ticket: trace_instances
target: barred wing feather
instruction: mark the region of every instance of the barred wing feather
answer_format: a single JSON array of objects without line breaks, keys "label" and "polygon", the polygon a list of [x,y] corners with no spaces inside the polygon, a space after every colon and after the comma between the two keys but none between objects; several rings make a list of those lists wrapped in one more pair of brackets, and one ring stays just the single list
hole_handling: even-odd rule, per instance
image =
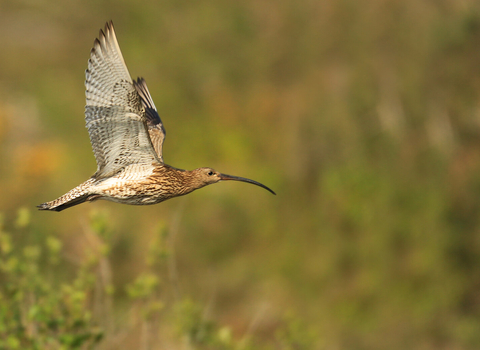
[{"label": "barred wing feather", "polygon": [[85,119],[97,165],[96,178],[108,177],[123,170],[128,166],[133,165],[140,170],[148,171],[154,162],[161,162],[154,149],[148,131],[145,108],[142,104],[140,96],[134,86],[123,58],[116,38],[112,22],[106,24],[105,31],[100,31],[99,39],[96,39],[88,63],[88,68],[86,72],[86,98]]},{"label": "barred wing feather", "polygon": [[164,127],[156,108],[145,81],[143,78],[139,78],[133,82],[134,86],[141,98],[142,105],[145,109],[145,116],[147,121],[148,131],[154,148],[156,152],[159,159],[163,162],[162,152],[163,144],[166,134]]}]

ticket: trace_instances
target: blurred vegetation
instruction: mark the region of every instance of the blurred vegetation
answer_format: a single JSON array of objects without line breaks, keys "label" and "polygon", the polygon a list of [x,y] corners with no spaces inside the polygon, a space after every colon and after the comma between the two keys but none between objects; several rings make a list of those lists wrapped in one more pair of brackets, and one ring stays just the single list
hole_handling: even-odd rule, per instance
[{"label": "blurred vegetation", "polygon": [[[168,234],[165,228],[157,231],[154,248],[146,256],[146,268],[133,280],[123,285],[127,300],[123,303],[114,296],[118,293],[111,282],[112,267],[109,255],[110,247],[104,234],[109,231],[108,223],[109,219],[104,213],[95,213],[90,219],[84,235],[89,244],[84,250],[85,256],[73,262],[70,256],[64,254],[62,243],[57,237],[48,236],[34,244],[20,244],[16,235],[23,233],[34,234],[34,227],[30,223],[30,210],[21,207],[11,228],[13,232],[7,231],[2,219],[0,226],[0,249],[2,253],[0,264],[0,349],[118,349],[130,335],[137,340],[123,348],[147,349],[176,347],[190,349],[225,350],[271,348],[261,339],[257,339],[248,334],[238,342],[233,339],[231,328],[227,326],[220,327],[207,318],[205,308],[189,298],[175,294],[175,298],[169,298],[166,291],[173,290],[172,285],[164,285],[159,276],[167,276],[165,268],[171,255],[168,249],[157,249],[165,246],[164,242]],[[298,319],[292,319],[279,329],[278,344],[282,349],[308,349],[314,340],[303,336],[304,330]],[[61,273],[70,264],[72,273]]]},{"label": "blurred vegetation", "polygon": [[[480,3],[476,1],[351,0],[163,1],[0,1],[0,207],[5,219],[1,237],[0,332],[4,348],[67,348],[132,349],[476,349],[480,347],[480,69]],[[81,205],[58,214],[32,211],[35,204],[56,198],[92,175],[96,168],[83,118],[85,69],[89,51],[100,27],[112,18],[131,76],[144,75],[168,132],[163,157],[169,165],[189,169],[205,166],[263,182],[279,193],[276,197],[247,184],[222,183],[152,207],[133,207],[104,202]]]}]

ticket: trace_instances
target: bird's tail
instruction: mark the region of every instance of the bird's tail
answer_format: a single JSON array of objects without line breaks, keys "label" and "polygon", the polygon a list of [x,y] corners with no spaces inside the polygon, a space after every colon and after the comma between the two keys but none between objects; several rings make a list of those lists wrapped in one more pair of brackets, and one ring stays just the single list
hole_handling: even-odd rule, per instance
[{"label": "bird's tail", "polygon": [[68,192],[62,196],[54,200],[49,202],[43,203],[37,206],[41,210],[60,211],[82,203],[88,200],[92,200],[98,196],[89,191],[92,185],[95,180],[91,178]]}]

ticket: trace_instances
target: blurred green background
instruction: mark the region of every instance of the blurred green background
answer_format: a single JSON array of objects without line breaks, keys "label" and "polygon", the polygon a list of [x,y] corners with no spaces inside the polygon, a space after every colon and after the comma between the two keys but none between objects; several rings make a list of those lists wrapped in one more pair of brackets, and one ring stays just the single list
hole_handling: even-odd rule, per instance
[{"label": "blurred green background", "polygon": [[[103,337],[98,349],[476,349],[480,344],[480,2],[472,0],[415,1],[411,0],[310,0],[92,1],[0,0],[0,208],[4,217],[3,262],[15,256],[17,267],[0,272],[1,291],[0,333],[15,318],[19,335],[4,348],[28,348],[41,334],[60,335],[59,327],[41,328],[33,310],[8,314],[13,301],[35,307],[40,289],[46,298],[58,288],[71,285],[83,292],[78,312],[84,312],[89,327],[100,327]],[[92,175],[97,170],[84,123],[84,73],[92,44],[106,20],[114,20],[118,39],[132,77],[144,76],[168,133],[163,152],[166,163],[185,170],[208,165],[222,172],[256,179],[278,192],[276,197],[254,186],[231,182],[218,184],[154,206],[136,207],[98,201],[57,213],[35,212],[34,205],[55,199]],[[37,288],[16,281],[30,271],[18,262],[32,257]],[[49,263],[46,258],[58,250],[60,263]],[[81,287],[82,271],[88,271],[90,284]],[[43,247],[46,238],[48,249],[38,253],[30,247]],[[200,337],[211,331],[214,342]],[[71,305],[59,296],[58,305]],[[36,319],[34,329],[24,326]]]}]

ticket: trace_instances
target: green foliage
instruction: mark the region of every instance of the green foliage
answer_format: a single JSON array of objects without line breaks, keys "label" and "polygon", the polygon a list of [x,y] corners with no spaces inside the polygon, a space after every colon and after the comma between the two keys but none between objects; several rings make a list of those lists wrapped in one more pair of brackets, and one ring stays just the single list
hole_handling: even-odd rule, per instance
[{"label": "green foliage", "polygon": [[[167,321],[172,319],[176,334],[172,338],[179,343],[183,342],[191,349],[206,350],[263,349],[262,343],[250,348],[252,337],[235,340],[229,326],[220,326],[206,318],[203,306],[188,297],[182,297],[177,300],[166,300],[161,291],[166,288],[160,276],[171,254],[166,245],[168,230],[164,224],[159,225],[145,260],[146,268],[124,286],[129,302],[129,312],[135,315],[128,324],[113,321],[115,317],[113,308],[105,306],[115,300],[115,289],[102,274],[102,266],[106,265],[111,246],[102,240],[102,236],[113,237],[114,233],[108,222],[108,213],[93,212],[86,234],[94,244],[85,250],[86,254],[81,263],[73,268],[73,275],[59,279],[54,273],[60,264],[66,264],[62,240],[54,236],[46,236],[44,240],[34,245],[18,243],[12,238],[21,233],[33,234],[29,220],[30,212],[23,208],[18,211],[11,233],[5,229],[1,215],[0,238],[0,249],[2,253],[0,263],[0,349],[10,350],[19,349],[97,349],[108,348],[117,342],[118,333],[111,330],[120,326],[119,334],[131,332],[139,326],[145,330],[141,336],[143,348],[149,349],[152,342],[159,340],[157,330],[162,327],[159,316],[163,315]],[[282,349],[290,349],[302,340],[295,335],[303,333],[293,319],[284,331],[280,331],[277,343],[282,344]]]},{"label": "green foliage", "polygon": [[[2,224],[0,228],[0,244],[2,253],[0,261],[0,349],[86,349],[98,343],[102,338],[102,331],[93,323],[91,314],[87,307],[87,296],[93,287],[91,281],[86,274],[80,274],[70,282],[59,284],[57,280],[52,280],[46,272],[60,261],[61,243],[56,237],[47,236],[44,242],[37,245],[16,246],[12,241],[12,235],[20,232],[8,233]],[[15,224],[17,228],[28,229],[30,213],[27,209],[23,208],[19,210]],[[40,261],[48,255],[46,262]]]},{"label": "green foliage", "polygon": [[126,290],[130,298],[135,299],[139,299],[144,298],[152,294],[152,293],[159,284],[159,279],[155,274],[151,273],[144,273],[137,277],[131,284],[127,285]]},{"label": "green foliage", "polygon": [[281,350],[308,350],[314,348],[318,336],[316,331],[310,326],[303,323],[300,318],[296,317],[291,313],[285,315],[284,320],[285,325],[277,330],[276,334],[276,338]]},{"label": "green foliage", "polygon": [[215,340],[214,327],[213,323],[206,321],[203,317],[203,312],[202,307],[194,303],[192,300],[186,299],[177,305],[177,311],[178,319],[177,321],[179,333],[185,336],[189,344],[194,347],[198,347],[214,345]]}]

